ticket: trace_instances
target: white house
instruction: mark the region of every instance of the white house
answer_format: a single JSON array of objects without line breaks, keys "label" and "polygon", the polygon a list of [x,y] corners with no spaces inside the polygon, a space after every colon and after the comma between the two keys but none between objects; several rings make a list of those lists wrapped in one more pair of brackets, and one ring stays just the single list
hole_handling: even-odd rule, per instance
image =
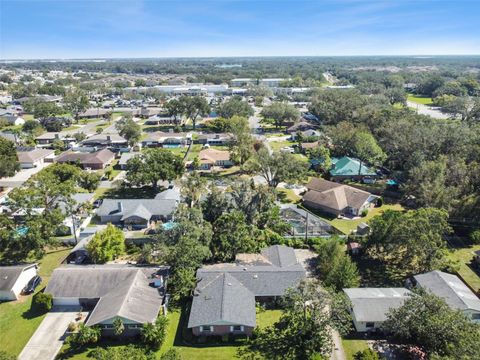
[{"label": "white house", "polygon": [[26,122],[25,121],[22,117],[15,115],[4,115],[6,116],[2,116],[1,118],[8,122],[9,125],[16,125],[14,126],[22,125]]},{"label": "white house", "polygon": [[343,290],[350,300],[352,305],[350,310],[353,320],[355,328],[357,332],[370,332],[380,328],[383,323],[387,320],[387,314],[391,309],[395,309],[401,307],[406,299],[410,296],[411,292],[405,288],[349,288]]},{"label": "white house", "polygon": [[23,289],[33,277],[37,275],[38,268],[37,264],[26,264],[22,265],[4,266],[0,267],[0,301],[6,301],[17,300],[19,296]]},{"label": "white house", "polygon": [[427,273],[414,276],[414,279],[417,285],[439,297],[443,298],[448,305],[453,309],[462,311],[466,316],[474,322],[480,323],[480,299],[474,294],[472,290],[465,285],[456,275],[450,274],[436,270]]},{"label": "white house", "polygon": [[55,151],[50,149],[30,148],[32,149],[18,150],[17,155],[20,165],[22,169],[39,167],[44,165],[44,163],[52,163],[55,157]]}]

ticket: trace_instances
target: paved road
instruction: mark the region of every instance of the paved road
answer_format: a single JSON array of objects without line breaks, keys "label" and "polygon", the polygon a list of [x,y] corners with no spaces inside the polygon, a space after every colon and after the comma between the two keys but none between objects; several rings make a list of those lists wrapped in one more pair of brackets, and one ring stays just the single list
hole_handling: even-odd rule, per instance
[{"label": "paved road", "polygon": [[52,309],[45,317],[20,354],[17,360],[53,360],[61,348],[65,339],[65,333],[70,322],[74,321],[80,308],[78,307],[63,307]]},{"label": "paved road", "polygon": [[427,115],[437,119],[446,119],[450,118],[450,116],[441,112],[438,107],[429,106],[421,104],[419,104],[409,101],[407,101],[407,106],[415,110],[418,114]]}]

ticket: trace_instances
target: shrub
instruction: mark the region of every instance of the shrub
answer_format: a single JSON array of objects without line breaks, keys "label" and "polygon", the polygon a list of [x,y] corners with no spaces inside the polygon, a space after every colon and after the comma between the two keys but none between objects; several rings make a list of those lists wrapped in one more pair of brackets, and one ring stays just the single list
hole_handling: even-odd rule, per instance
[{"label": "shrub", "polygon": [[86,326],[82,323],[78,328],[78,332],[71,335],[67,338],[66,343],[70,346],[76,348],[81,347],[87,344],[91,344],[96,343],[100,339],[101,333],[100,328],[96,327],[90,327]]},{"label": "shrub", "polygon": [[480,244],[480,229],[477,229],[470,233],[470,240],[475,244]]},{"label": "shrub", "polygon": [[379,197],[376,202],[376,206],[379,207],[381,207],[384,203],[384,199],[381,197]]},{"label": "shrub", "polygon": [[162,355],[161,354],[160,360],[181,360],[182,358],[182,357],[178,351],[178,350],[173,348],[169,350]]},{"label": "shrub", "polygon": [[366,217],[368,215],[368,211],[369,210],[365,209],[361,212],[361,217]]},{"label": "shrub", "polygon": [[354,355],[354,359],[357,360],[378,360],[380,359],[379,354],[375,351],[369,348],[367,349],[362,350],[364,351],[359,351]]},{"label": "shrub", "polygon": [[141,336],[143,342],[148,345],[155,349],[159,349],[163,343],[166,335],[166,331],[168,323],[168,319],[163,316],[159,316],[156,321],[156,322],[152,324],[148,323],[143,325]]},{"label": "shrub", "polygon": [[69,332],[75,332],[78,328],[78,324],[75,322],[73,321],[69,323],[67,330]]},{"label": "shrub", "polygon": [[33,298],[33,306],[42,311],[43,312],[47,312],[51,310],[53,303],[53,299],[52,295],[47,293],[42,292],[38,292]]}]

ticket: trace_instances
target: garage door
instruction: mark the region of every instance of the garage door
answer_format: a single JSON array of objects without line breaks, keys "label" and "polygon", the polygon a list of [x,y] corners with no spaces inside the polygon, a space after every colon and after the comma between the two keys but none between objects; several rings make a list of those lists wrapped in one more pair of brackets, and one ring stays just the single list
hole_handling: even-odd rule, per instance
[{"label": "garage door", "polygon": [[80,303],[78,298],[56,298],[53,300],[53,304],[56,306],[79,306]]}]

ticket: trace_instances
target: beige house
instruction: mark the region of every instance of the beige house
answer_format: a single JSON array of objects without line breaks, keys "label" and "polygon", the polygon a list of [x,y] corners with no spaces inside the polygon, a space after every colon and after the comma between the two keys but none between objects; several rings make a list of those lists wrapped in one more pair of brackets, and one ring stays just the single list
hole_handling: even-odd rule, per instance
[{"label": "beige house", "polygon": [[307,185],[308,190],[303,199],[303,204],[307,207],[335,215],[349,215],[358,216],[365,210],[373,206],[379,197],[370,193],[350,186],[329,181],[319,178],[313,178]]},{"label": "beige house", "polygon": [[20,165],[22,169],[39,167],[46,163],[52,163],[55,157],[55,150],[47,149],[34,148],[32,149],[17,151],[17,155]]},{"label": "beige house", "polygon": [[230,158],[230,151],[225,151],[213,149],[205,149],[199,152],[200,168],[202,170],[210,170],[213,166],[224,167],[229,167],[233,166],[233,162]]}]

